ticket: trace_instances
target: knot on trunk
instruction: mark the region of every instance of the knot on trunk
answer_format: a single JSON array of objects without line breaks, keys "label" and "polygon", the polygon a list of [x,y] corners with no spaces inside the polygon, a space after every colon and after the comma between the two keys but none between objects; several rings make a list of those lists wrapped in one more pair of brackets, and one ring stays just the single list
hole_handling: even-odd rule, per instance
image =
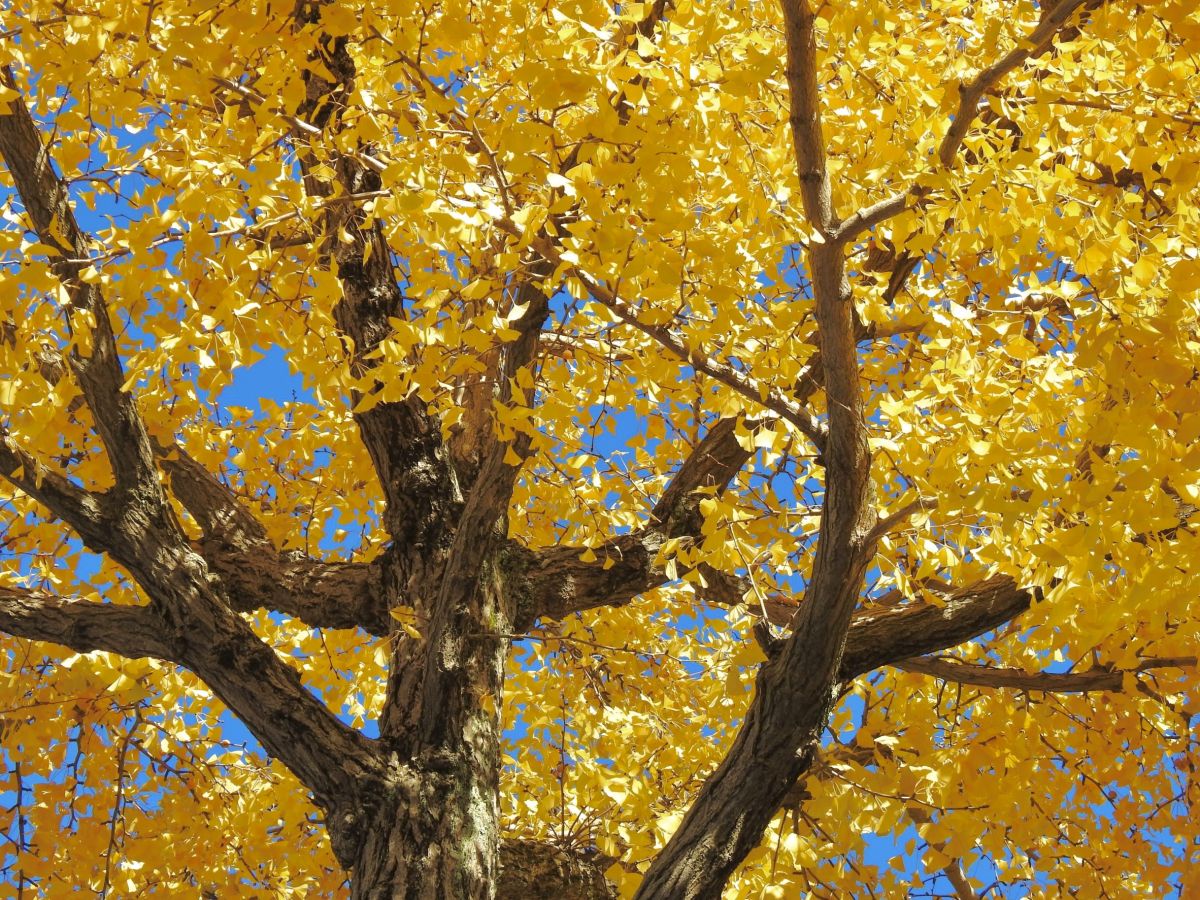
[{"label": "knot on trunk", "polygon": [[349,872],[362,850],[370,817],[367,810],[359,806],[347,804],[328,812],[326,826],[333,852],[340,866]]}]

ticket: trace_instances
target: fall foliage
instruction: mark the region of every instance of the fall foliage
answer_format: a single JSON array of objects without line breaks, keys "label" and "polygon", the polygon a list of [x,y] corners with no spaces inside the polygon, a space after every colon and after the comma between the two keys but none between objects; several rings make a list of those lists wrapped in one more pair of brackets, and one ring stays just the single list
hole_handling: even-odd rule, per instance
[{"label": "fall foliage", "polygon": [[1200,888],[1200,796],[1196,751],[1200,464],[1200,15],[1189,0],[941,0],[558,2],[271,0],[9,0],[0,5],[0,781],[0,886],[11,896],[391,897],[1167,897]]}]

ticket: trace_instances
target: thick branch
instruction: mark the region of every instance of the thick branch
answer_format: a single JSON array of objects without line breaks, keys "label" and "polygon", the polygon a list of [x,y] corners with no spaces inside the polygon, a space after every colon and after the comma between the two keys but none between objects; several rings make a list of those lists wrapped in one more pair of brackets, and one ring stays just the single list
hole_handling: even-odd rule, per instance
[{"label": "thick branch", "polygon": [[244,551],[259,550],[270,544],[266,529],[245,506],[240,503],[234,493],[182,448],[170,447],[162,451],[161,464],[170,479],[171,491],[200,527],[206,540],[219,539],[232,550]]},{"label": "thick branch", "polygon": [[894,665],[902,670],[932,676],[943,680],[989,688],[1003,688],[1034,692],[1079,693],[1123,690],[1126,678],[1149,670],[1167,668],[1194,668],[1198,660],[1194,657],[1181,657],[1145,659],[1129,671],[1100,667],[1077,673],[1027,672],[1021,669],[972,664],[950,659],[925,657],[905,660]]},{"label": "thick branch", "polygon": [[0,585],[0,631],[19,637],[58,644],[82,653],[100,650],[131,658],[151,657],[177,663],[176,650],[162,633],[161,622],[149,607],[117,605],[61,598],[43,591]]},{"label": "thick branch", "polygon": [[[356,807],[363,784],[378,783],[383,771],[371,742],[337,720],[300,682],[298,674],[280,659],[241,619],[222,604],[193,597],[174,599],[189,610],[185,623],[174,622],[155,607],[122,606],[63,599],[38,591],[3,586],[0,590],[0,630],[21,637],[60,644],[81,652],[104,650],[132,658],[153,657],[179,664],[199,675],[252,732],[270,755],[287,765],[314,794],[316,802],[340,820],[357,815]],[[179,576],[170,588],[185,593],[201,591],[186,560],[176,560]]]},{"label": "thick branch", "polygon": [[831,235],[837,223],[832,201],[832,192],[826,164],[826,156],[822,129],[816,58],[815,12],[809,5],[808,0],[783,0],[787,60],[785,73],[789,88],[789,119],[793,140],[793,147],[806,217],[823,241]]},{"label": "thick branch", "polygon": [[496,900],[615,900],[619,893],[606,879],[603,872],[614,860],[601,856],[589,856],[565,850],[548,843],[507,838],[501,841],[500,852],[501,873],[496,886]]},{"label": "thick branch", "polygon": [[199,549],[211,573],[220,577],[229,605],[241,613],[263,609],[291,616],[310,628],[361,629],[371,634],[384,638],[393,632],[395,623],[389,615],[381,584],[384,567],[382,563],[329,562],[296,553],[230,554],[223,545],[202,542]]},{"label": "thick branch", "polygon": [[132,658],[153,657],[182,665],[198,673],[242,719],[270,753],[294,770],[326,806],[345,785],[332,780],[328,754],[348,753],[347,761],[358,761],[361,769],[374,770],[367,742],[335,719],[299,683],[298,676],[237,617],[217,605],[218,616],[196,616],[188,623],[192,630],[185,637],[174,632],[155,609],[58,598],[45,592],[5,586],[0,588],[0,630],[19,637],[60,644],[82,653],[101,650]]},{"label": "thick branch", "polygon": [[1021,588],[1008,576],[995,577],[949,593],[942,605],[907,605],[881,609],[867,608],[859,611],[852,620],[838,675],[838,681],[845,682],[880,667],[950,648],[1001,626],[1028,609],[1040,590]]},{"label": "thick branch", "polygon": [[102,507],[103,498],[73,484],[60,473],[49,469],[17,445],[13,439],[5,435],[0,438],[0,474],[13,485],[49,509],[52,514],[65,522],[84,538],[90,536],[99,544],[107,534]]},{"label": "thick branch", "polygon": [[[444,542],[457,516],[461,497],[437,421],[428,414],[425,401],[415,395],[403,401],[378,403],[354,416],[387,500],[383,521],[401,553],[431,553]],[[365,378],[375,365],[373,353],[392,333],[391,318],[405,319],[404,299],[392,268],[392,253],[379,222],[370,223],[355,203],[324,205],[322,263],[336,269],[343,296],[334,311],[339,330],[353,342],[351,368],[356,377]],[[353,94],[356,70],[346,36],[320,36],[320,49],[303,72],[307,94],[297,113],[307,127],[296,129],[295,139],[302,147],[321,131],[338,132],[347,99]],[[331,161],[342,192],[355,194],[379,192],[383,185],[378,168],[366,150],[338,155]],[[337,193],[335,186],[313,175],[318,157],[308,148],[299,154],[305,189],[310,196],[327,197]],[[294,13],[296,27],[319,25],[322,3],[298,0]]]},{"label": "thick branch", "polygon": [[842,245],[827,239],[836,223],[823,157],[816,69],[815,13],[805,0],[782,0],[788,47],[788,78],[792,93],[792,121],[807,216],[819,239],[809,241],[807,263],[812,282],[829,423],[824,449],[825,491],[818,542],[809,583],[789,636],[759,671],[755,696],[731,749],[704,786],[666,847],[653,862],[637,894],[641,900],[719,897],[729,876],[753,848],[799,775],[808,768],[830,711],[848,628],[874,548],[876,517],[870,477],[871,460],[861,394],[852,299],[847,279]]},{"label": "thick branch", "polygon": [[692,503],[691,496],[696,490],[703,488],[715,488],[719,494],[753,455],[753,451],[744,449],[737,436],[738,425],[750,431],[771,423],[744,419],[737,416],[728,416],[716,421],[684,461],[667,486],[651,512],[652,520],[662,526],[669,526]]},{"label": "thick branch", "polygon": [[380,777],[380,763],[371,742],[343,723],[302,684],[299,673],[253,632],[247,623],[220,600],[204,575],[203,564],[188,550],[176,555],[162,547],[161,554],[178,575],[158,592],[175,595],[164,599],[166,631],[177,648],[177,659],[201,678],[246,725],[270,755],[285,764],[314,793],[317,803],[328,810],[339,809],[352,802],[364,781]]},{"label": "thick branch", "polygon": [[[165,656],[191,669],[238,715],[270,754],[289,767],[328,810],[350,803],[347,779],[378,776],[378,761],[369,742],[341,722],[301,684],[299,676],[227,604],[222,591],[209,578],[204,562],[189,547],[158,480],[152,445],[132,397],[121,389],[124,378],[105,301],[97,286],[78,278],[88,256],[88,242],[73,218],[66,187],[54,173],[32,117],[19,98],[0,115],[0,149],[40,241],[57,253],[50,263],[71,296],[70,322],[80,310],[93,319],[89,352],[72,349],[72,363],[108,453],[117,487],[99,499],[81,494],[62,479],[50,479],[48,488],[28,481],[36,469],[7,441],[4,465],[9,478],[75,527],[89,549],[107,553],[132,573],[149,596]],[[2,81],[13,88],[13,74],[5,69]],[[22,628],[33,630],[26,606]]]},{"label": "thick branch", "polygon": [[195,546],[207,562],[210,571],[221,578],[230,606],[243,613],[265,608],[292,616],[310,627],[337,628],[362,628],[375,635],[386,636],[394,628],[383,596],[381,564],[328,562],[297,553],[279,553],[262,525],[231,491],[185,451],[173,448],[160,462],[170,477],[171,490],[200,526],[203,535]]},{"label": "thick branch", "polygon": [[718,419],[680,467],[651,512],[651,524],[633,534],[622,535],[593,550],[597,561],[587,563],[580,559],[584,547],[561,546],[529,554],[524,564],[527,596],[518,613],[516,631],[527,630],[541,616],[560,619],[570,613],[601,606],[621,606],[645,592],[666,583],[668,577],[658,564],[658,554],[667,539],[699,535],[701,522],[695,490],[708,486],[721,493],[753,454],[742,447],[736,436],[738,417]]}]

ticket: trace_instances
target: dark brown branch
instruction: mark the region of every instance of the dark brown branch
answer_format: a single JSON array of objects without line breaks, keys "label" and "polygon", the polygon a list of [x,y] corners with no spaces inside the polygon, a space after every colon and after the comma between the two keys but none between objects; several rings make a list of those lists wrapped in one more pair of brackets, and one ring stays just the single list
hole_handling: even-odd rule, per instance
[{"label": "dark brown branch", "polygon": [[65,522],[82,536],[90,535],[99,542],[105,535],[104,512],[102,506],[104,498],[73,484],[59,472],[51,470],[17,445],[10,436],[0,436],[0,476],[47,508],[52,514]]},{"label": "dark brown branch", "polygon": [[[204,560],[191,550],[158,480],[153,448],[132,396],[121,388],[124,380],[106,303],[97,286],[79,278],[88,256],[88,242],[74,221],[65,184],[53,173],[46,148],[23,101],[18,97],[0,115],[0,150],[40,241],[56,253],[50,264],[72,298],[67,318],[74,328],[80,311],[92,318],[90,350],[73,349],[71,363],[91,410],[115,474],[116,488],[99,497],[82,494],[63,479],[36,482],[36,465],[6,440],[5,476],[74,526],[90,550],[106,553],[128,570],[149,596],[165,656],[195,672],[246,725],[272,756],[288,766],[314,793],[318,803],[338,816],[353,815],[359,781],[379,778],[380,764],[371,742],[345,725],[304,687],[296,670],[283,661],[229,606],[221,586],[210,579]],[[25,605],[21,627],[31,632],[31,609]],[[16,86],[10,69],[1,78],[8,87]]]},{"label": "dark brown branch", "polygon": [[169,477],[172,492],[200,527],[206,541],[220,539],[233,550],[247,551],[260,549],[270,544],[265,527],[238,500],[235,494],[182,448],[169,447],[161,449],[161,466]]},{"label": "dark brown branch", "polygon": [[999,80],[1032,58],[1038,57],[1052,46],[1054,39],[1077,11],[1092,0],[1062,0],[1042,16],[1037,27],[1002,58],[978,73],[972,81],[959,87],[960,103],[952,122],[939,147],[938,156],[943,167],[951,168],[956,154],[979,112],[979,101]]},{"label": "dark brown branch", "polygon": [[[311,759],[306,766],[297,761],[328,752],[348,752],[352,770],[357,760],[359,772],[374,772],[375,762],[366,742],[332,717],[306,715],[316,700],[301,687],[294,672],[283,664],[269,647],[250,634],[241,621],[230,614],[206,621],[197,616],[198,631],[184,639],[172,633],[152,607],[117,605],[59,598],[45,592],[13,587],[0,587],[0,630],[22,638],[59,644],[83,653],[101,650],[132,658],[152,657],[182,665],[199,673],[242,718],[270,752],[294,770],[318,794],[318,801],[328,807],[338,791],[347,787],[331,777],[335,770],[326,758]],[[281,731],[297,744],[293,750],[280,750]],[[228,671],[219,677],[205,677],[219,667]],[[309,698],[305,704],[295,702],[300,695]],[[255,707],[252,715],[247,715],[247,704]],[[265,726],[262,717],[271,718]]]},{"label": "dark brown branch", "polygon": [[1008,576],[997,576],[970,586],[954,590],[945,597],[942,605],[905,605],[882,609],[866,608],[855,614],[849,631],[838,675],[838,681],[846,682],[882,666],[950,648],[1001,626],[1027,610],[1040,591],[1021,588]]},{"label": "dark brown branch", "polygon": [[[447,540],[462,498],[437,421],[427,411],[425,401],[415,395],[403,401],[378,403],[353,415],[387,500],[383,519],[401,554],[431,553]],[[376,365],[374,353],[393,331],[388,319],[405,319],[404,299],[392,267],[392,253],[379,222],[370,223],[357,204],[329,203],[323,206],[321,233],[322,264],[335,268],[343,294],[333,313],[339,330],[352,342],[351,372],[363,379]],[[352,195],[379,192],[383,186],[378,163],[366,147],[331,159],[338,187],[313,175],[318,157],[307,143],[324,131],[335,132],[341,128],[341,115],[354,89],[356,67],[349,50],[348,37],[323,35],[312,66],[303,69],[307,95],[297,111],[294,139],[301,148],[300,159],[305,190],[312,197],[330,197],[340,192]],[[322,3],[300,0],[295,7],[296,27],[319,25]],[[356,393],[352,399],[357,403],[365,397]]]},{"label": "dark brown branch", "polygon": [[[828,647],[796,643],[794,636],[760,669],[755,700],[731,751],[709,779],[675,835],[650,869],[638,896],[718,898],[726,876],[711,877],[711,867],[727,868],[736,865],[781,804],[804,802],[802,776],[810,770],[815,754],[815,742],[835,695],[827,681],[801,705],[794,700],[803,690],[790,682],[813,670],[798,653],[810,648],[817,657],[832,655]],[[1033,595],[1016,587],[1011,579],[998,577],[949,594],[943,607],[899,607],[881,612],[865,610],[855,616],[848,631],[836,679],[843,683],[880,665],[901,659],[915,646],[922,653],[957,644],[1000,625],[1026,609]],[[710,844],[684,845],[689,852],[672,855],[671,849],[690,826],[690,832],[714,836]],[[753,839],[737,844],[736,837],[717,842],[729,828],[752,830]],[[810,591],[796,619],[804,628],[806,606],[814,602]]]},{"label": "dark brown branch", "polygon": [[194,545],[207,562],[210,572],[220,577],[231,607],[244,613],[266,608],[295,617],[309,627],[362,629],[379,636],[386,636],[394,628],[382,591],[382,564],[328,562],[296,553],[280,553],[269,539],[263,526],[230,490],[185,451],[173,448],[160,462],[170,478],[171,490],[201,527],[202,538]]},{"label": "dark brown branch", "polygon": [[62,645],[78,652],[107,651],[131,658],[149,657],[177,663],[176,650],[163,634],[160,620],[149,607],[119,605],[61,598],[43,591],[0,585],[0,631],[19,637]]},{"label": "dark brown branch", "polygon": [[[60,476],[52,476],[48,488],[32,475],[41,468],[10,441],[5,440],[4,476],[73,526],[92,550],[110,553],[149,589],[146,543],[180,534],[157,477],[151,442],[132,396],[122,389],[124,377],[106,302],[97,284],[80,278],[88,263],[90,241],[75,221],[66,184],[54,173],[48,151],[22,96],[0,105],[0,153],[12,176],[17,192],[40,242],[51,250],[50,266],[71,299],[64,313],[73,333],[82,319],[89,319],[90,348],[83,352],[77,344],[70,349],[70,363],[92,414],[115,476],[115,487],[101,496],[81,492]],[[0,82],[15,90],[17,84],[10,68],[0,69]]]},{"label": "dark brown branch", "polygon": [[[752,455],[737,439],[738,416],[719,419],[684,461],[651,512],[651,524],[630,535],[622,535],[593,550],[597,558],[594,563],[580,560],[585,548],[573,546],[559,547],[533,552],[516,549],[524,572],[526,596],[518,613],[516,631],[526,631],[540,617],[560,619],[570,613],[602,606],[621,606],[645,592],[666,583],[666,574],[658,563],[658,553],[668,539],[700,535],[701,520],[695,490],[708,486],[721,493]],[[709,573],[711,582],[719,579],[719,573]]]},{"label": "dark brown branch", "polygon": [[1077,693],[1104,691],[1119,692],[1123,690],[1126,678],[1150,670],[1168,668],[1194,668],[1198,660],[1194,657],[1157,658],[1142,660],[1133,669],[1123,670],[1100,667],[1077,673],[1027,672],[1021,669],[972,664],[944,658],[928,657],[911,659],[896,663],[895,667],[904,671],[922,674],[957,683],[989,688],[1003,688],[1034,692]]},{"label": "dark brown branch", "polygon": [[826,163],[826,155],[822,129],[816,58],[815,10],[811,9],[807,0],[782,0],[787,56],[785,74],[789,89],[789,123],[793,140],[793,147],[805,213],[810,225],[818,231],[815,240],[823,242],[831,236],[837,223],[832,201],[832,191]]},{"label": "dark brown branch", "polygon": [[540,841],[503,839],[500,848],[501,873],[496,886],[496,900],[617,900],[618,892],[605,878],[604,871],[614,860],[600,855],[587,856]]},{"label": "dark brown branch", "polygon": [[[221,604],[191,602],[186,635],[173,628],[154,607],[122,606],[58,598],[44,592],[0,586],[0,630],[23,638],[60,644],[80,652],[104,650],[132,658],[151,657],[173,662],[196,672],[243,721],[271,756],[286,764],[314,793],[316,802],[341,824],[359,814],[357,810],[364,784],[378,784],[383,769],[370,742],[340,722],[304,688],[296,674],[234,614]],[[183,577],[177,587],[187,591]]]},{"label": "dark brown branch", "polygon": [[825,165],[816,69],[816,13],[805,0],[782,0],[788,52],[787,73],[791,96],[791,123],[806,214],[813,233],[807,247],[828,413],[828,429],[824,447],[825,489],[819,537],[809,583],[789,637],[778,644],[758,673],[755,696],[731,749],[705,784],[666,847],[652,863],[636,895],[640,900],[719,897],[730,875],[754,847],[800,774],[809,767],[832,705],[847,632],[874,546],[876,518],[870,475],[871,460],[860,386],[853,307],[842,245],[832,239],[836,222]]},{"label": "dark brown branch", "polygon": [[678,519],[689,503],[690,494],[702,488],[713,488],[720,492],[753,455],[753,451],[746,450],[737,437],[738,426],[751,431],[772,423],[729,416],[716,421],[684,461],[651,511],[652,520],[661,526],[669,527],[671,522]]},{"label": "dark brown branch", "polygon": [[[487,571],[507,541],[507,516],[516,480],[531,445],[531,435],[519,432],[504,440],[498,433],[489,408],[484,438],[478,442],[482,465],[470,472],[466,495],[443,566],[436,579],[433,593],[416,612],[427,617],[426,640],[421,647],[397,647],[380,725],[381,738],[410,747],[447,746],[463,739],[461,735],[447,733],[468,716],[471,705],[477,703],[481,672],[503,678],[494,661],[503,658],[507,645],[470,637],[487,624],[494,630],[509,632],[518,613],[515,598],[505,592],[500,599],[487,581],[507,578],[505,573]],[[498,353],[495,403],[514,409],[532,404],[535,399],[516,386],[518,374],[532,364],[538,351],[540,333],[549,313],[549,299],[539,283],[552,270],[544,260],[537,260],[527,271],[514,299],[525,312],[512,323],[518,337],[502,347]],[[491,688],[498,694],[502,688],[498,680]]]},{"label": "dark brown branch", "polygon": [[328,562],[299,554],[271,552],[260,554],[229,553],[223,545],[203,541],[198,549],[208,563],[209,571],[220,578],[230,607],[243,613],[263,609],[286,614],[313,628],[353,629],[358,628],[378,637],[390,636],[396,625],[389,615],[381,584],[384,563]]}]

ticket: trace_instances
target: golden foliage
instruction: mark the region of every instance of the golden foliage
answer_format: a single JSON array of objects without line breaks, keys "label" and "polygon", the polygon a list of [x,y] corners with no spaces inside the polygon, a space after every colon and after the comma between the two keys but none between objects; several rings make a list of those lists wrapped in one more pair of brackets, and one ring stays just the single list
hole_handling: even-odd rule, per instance
[{"label": "golden foliage", "polygon": [[[0,103],[28,98],[93,246],[83,277],[104,286],[129,380],[151,434],[177,440],[236,490],[280,548],[363,562],[383,548],[378,486],[351,413],[418,394],[455,435],[473,385],[523,312],[508,291],[528,265],[535,234],[557,242],[551,321],[537,363],[516,379],[527,402],[494,409],[499,436],[533,442],[510,506],[510,534],[532,548],[577,543],[598,560],[611,538],[636,527],[714,416],[764,413],[767,398],[792,396],[817,348],[810,282],[798,255],[813,235],[800,206],[777,4],[678,0],[643,34],[649,4],[463,2],[327,5],[323,28],[346,35],[358,74],[336,132],[308,134],[295,124],[317,35],[296,30],[278,1],[19,0],[0,12],[0,47],[22,93],[0,88]],[[847,263],[864,340],[858,344],[881,515],[920,497],[937,500],[881,540],[867,595],[938,604],[929,581],[968,584],[1000,571],[1046,596],[1004,632],[957,648],[960,660],[1027,669],[1106,666],[1133,672],[1144,659],[1194,655],[1197,644],[1195,509],[1200,503],[1200,117],[1200,17],[1186,0],[1098,6],[1052,50],[1018,67],[989,92],[952,168],[933,164],[964,85],[1036,27],[1040,11],[1027,0],[852,1],[824,6],[818,23],[821,102],[835,209],[853,212],[916,185],[910,204],[851,243]],[[801,811],[782,814],[731,884],[728,896],[897,896],[960,860],[975,881],[1026,896],[1166,896],[1200,840],[1194,745],[1195,669],[1187,666],[1132,675],[1124,692],[1060,694],[959,686],[889,667],[856,682],[838,708]],[[757,594],[735,611],[706,605],[697,563],[752,576],[759,592],[797,594],[810,565],[823,482],[815,450],[795,424],[778,419],[742,435],[756,456],[724,494],[706,499],[703,537],[667,545],[660,561],[677,579],[627,605],[542,624],[512,655],[503,707],[511,740],[502,779],[502,810],[509,833],[591,848],[617,860],[609,875],[631,890],[733,738],[762,655],[748,636]],[[302,788],[230,733],[232,719],[196,680],[167,665],[5,639],[0,694],[5,753],[5,882],[56,897],[76,884],[113,895],[333,896],[343,880]],[[62,316],[68,298],[3,182],[0,396],[7,436],[47,465],[99,490],[112,479],[72,378],[47,378],[45,353],[89,352]],[[373,369],[356,371],[333,319],[341,286],[321,263],[323,209],[353,203],[383,228],[407,302]],[[284,617],[259,614],[253,624],[316,693],[358,727],[378,715],[386,653],[362,632],[309,630]],[[125,572],[85,553],[34,501],[6,488],[2,535],[10,581],[123,604],[140,602]],[[220,396],[272,348],[281,348],[301,390],[239,407]],[[346,154],[370,161],[383,186],[357,195],[306,193],[298,172],[301,153],[318,172]],[[700,374],[699,359],[736,369],[745,390]],[[644,329],[596,298],[604,285]],[[896,281],[898,255],[920,262]]]}]

